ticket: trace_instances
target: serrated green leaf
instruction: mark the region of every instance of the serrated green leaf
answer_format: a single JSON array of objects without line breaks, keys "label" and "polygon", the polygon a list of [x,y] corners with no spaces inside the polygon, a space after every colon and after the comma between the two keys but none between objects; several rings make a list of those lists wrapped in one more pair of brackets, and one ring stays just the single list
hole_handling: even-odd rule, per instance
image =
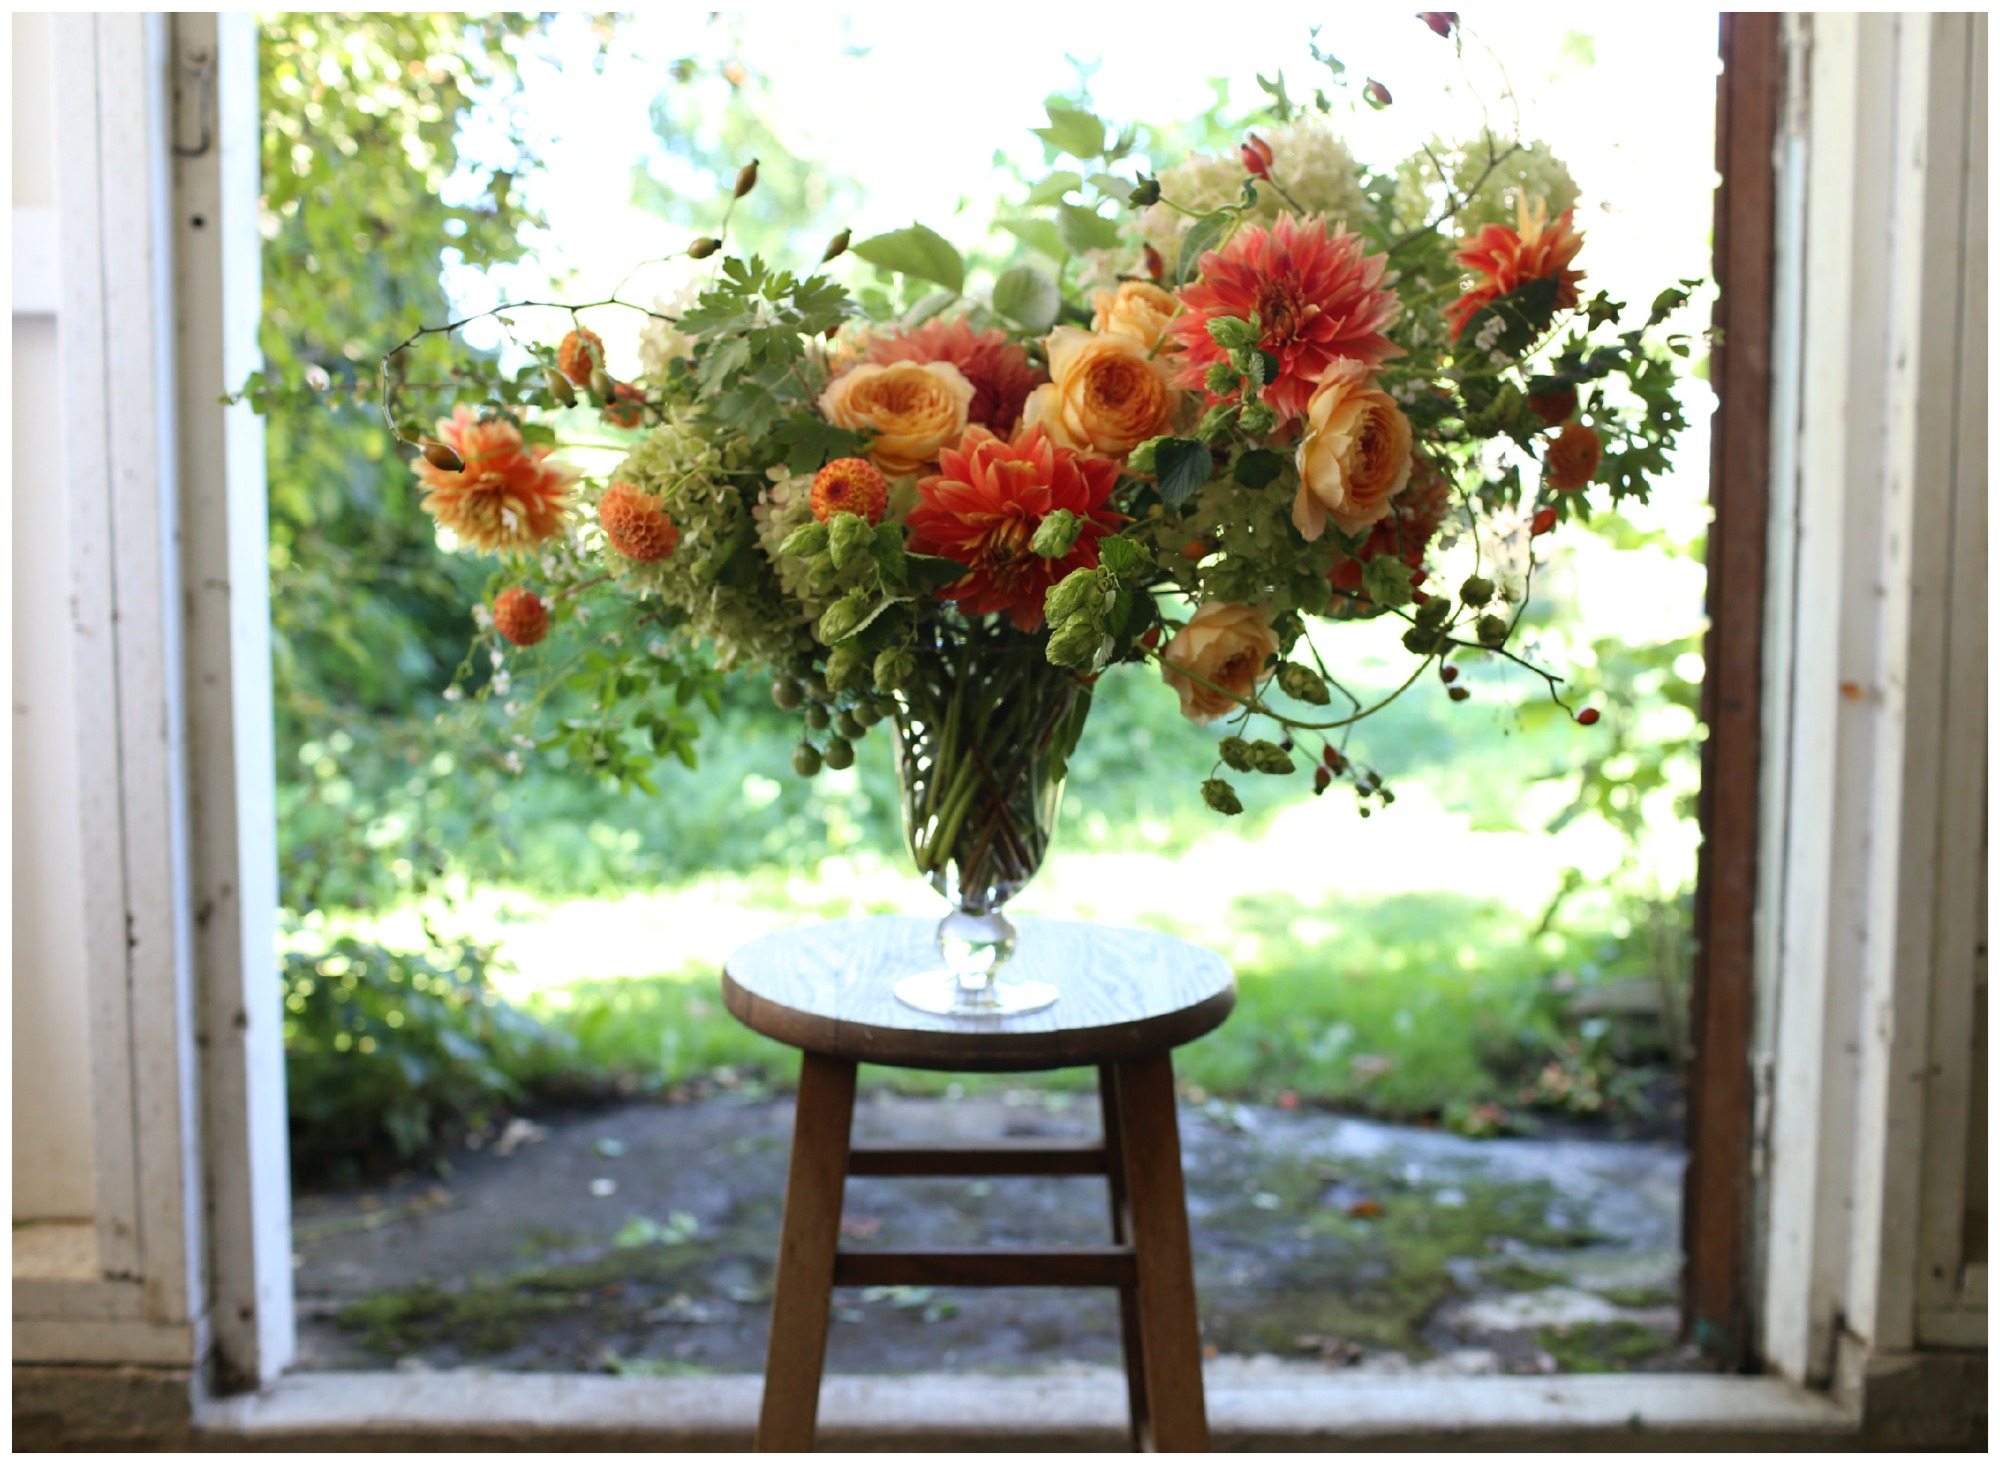
[{"label": "serrated green leaf", "polygon": [[964,281],[964,262],[957,249],[940,235],[919,222],[906,228],[875,236],[850,245],[850,252],[867,262],[879,267],[932,282],[956,294],[962,292]]},{"label": "serrated green leaf", "polygon": [[1061,238],[1071,251],[1080,254],[1093,249],[1113,249],[1119,244],[1121,235],[1116,221],[1098,214],[1094,210],[1071,204],[1061,204],[1058,209],[1058,230]]},{"label": "serrated green leaf", "polygon": [[1025,201],[1027,205],[1037,207],[1053,204],[1061,200],[1067,193],[1080,189],[1084,180],[1078,172],[1067,170],[1058,170],[1034,186],[1028,194]]},{"label": "serrated green leaf", "polygon": [[1055,223],[1043,218],[1000,219],[1000,225],[1039,253],[1059,262],[1066,260],[1071,253]]},{"label": "serrated green leaf", "polygon": [[1098,156],[1103,152],[1105,132],[1103,123],[1088,111],[1051,101],[1045,104],[1050,126],[1031,130],[1060,151],[1080,159],[1090,159]]},{"label": "serrated green leaf", "polygon": [[1209,479],[1213,465],[1208,447],[1201,442],[1180,438],[1170,438],[1159,442],[1155,456],[1157,486],[1162,500],[1170,510],[1181,508]]},{"label": "serrated green leaf", "polygon": [[1013,322],[1029,334],[1038,335],[1045,333],[1053,326],[1061,307],[1061,297],[1055,281],[1036,267],[1024,265],[1008,269],[996,281],[992,296],[992,306],[995,312]]}]

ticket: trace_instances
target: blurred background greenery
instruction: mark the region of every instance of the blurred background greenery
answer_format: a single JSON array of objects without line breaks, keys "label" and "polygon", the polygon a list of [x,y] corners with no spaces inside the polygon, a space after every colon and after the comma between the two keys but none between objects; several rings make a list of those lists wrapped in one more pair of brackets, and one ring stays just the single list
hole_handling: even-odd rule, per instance
[{"label": "blurred background greenery", "polygon": [[[679,1098],[788,1083],[789,1054],[738,1029],[715,999],[720,956],[760,929],[825,915],[935,908],[904,861],[886,736],[867,740],[853,769],[802,782],[787,767],[797,728],[756,677],[730,678],[695,771],[663,771],[657,797],[622,792],[533,755],[515,772],[497,704],[457,694],[492,671],[464,664],[488,564],[442,554],[369,395],[376,356],[416,327],[526,281],[568,287],[588,271],[559,262],[585,222],[548,179],[545,85],[625,77],[637,43],[616,18],[378,14],[270,16],[263,25],[265,349],[271,371],[269,461],[287,1026],[295,1165],[302,1181],[350,1179],[432,1160],[450,1143],[526,1107],[636,1095]],[[1471,671],[1472,701],[1455,705],[1428,679],[1362,732],[1358,747],[1398,792],[1397,804],[1368,822],[1338,792],[1314,801],[1291,783],[1247,790],[1247,814],[1224,825],[1195,795],[1214,734],[1181,720],[1173,695],[1133,668],[1105,679],[1073,772],[1060,846],[1022,909],[1151,925],[1218,947],[1238,965],[1243,1000],[1231,1024],[1184,1055],[1183,1076],[1195,1097],[1321,1104],[1493,1134],[1574,1119],[1663,1133],[1675,1126],[1685,1003],[1698,727],[1702,440],[1692,436],[1667,510],[1643,522],[1601,514],[1537,583],[1539,648],[1607,713],[1585,733],[1503,667]],[[865,161],[813,162],[739,36],[709,23],[646,75],[649,129],[615,203],[671,242],[710,230],[727,181],[747,157],[763,158],[762,181],[731,226],[740,247],[805,261],[861,207]],[[1233,144],[1267,98],[1216,82],[1207,109],[1144,141],[1165,156]],[[1404,654],[1377,628],[1333,627],[1322,643],[1359,688],[1393,688]],[[959,186],[993,193],[1023,171],[1018,157],[995,154],[991,178]],[[971,259],[1001,262],[1012,238],[971,230]],[[1590,66],[1595,52],[1568,33],[1562,65]],[[1705,388],[1690,382],[1689,416],[1706,421]],[[1073,63],[1069,89],[1089,88],[1094,67]]]}]

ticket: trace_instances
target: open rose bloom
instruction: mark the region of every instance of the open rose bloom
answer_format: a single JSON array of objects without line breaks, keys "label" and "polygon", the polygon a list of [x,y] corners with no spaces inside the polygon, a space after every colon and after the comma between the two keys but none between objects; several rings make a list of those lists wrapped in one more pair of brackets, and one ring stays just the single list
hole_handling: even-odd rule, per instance
[{"label": "open rose bloom", "polygon": [[[1140,673],[1218,735],[1218,762],[1178,771],[1219,811],[1239,808],[1231,780],[1294,777],[1317,792],[1344,777],[1365,802],[1381,790],[1347,740],[1381,691],[1344,686],[1346,626],[1387,617],[1411,659],[1405,693],[1465,699],[1459,665],[1508,660],[1542,676],[1560,703],[1562,679],[1514,645],[1537,559],[1558,546],[1560,526],[1648,490],[1646,474],[1674,444],[1668,333],[1694,282],[1670,283],[1639,319],[1587,288],[1574,185],[1550,150],[1484,134],[1457,149],[1434,143],[1414,158],[1356,162],[1333,110],[1264,117],[1211,156],[1143,157],[1122,117],[1083,127],[1073,106],[1047,134],[1097,153],[1054,158],[1045,184],[1000,211],[1017,231],[985,242],[994,273],[970,272],[950,240],[921,224],[860,240],[836,234],[821,260],[741,258],[717,220],[695,255],[702,283],[641,317],[642,359],[621,360],[585,322],[631,307],[618,300],[555,313],[531,370],[502,380],[491,360],[416,375],[450,383],[443,403],[388,372],[391,421],[440,420],[437,438],[411,439],[428,506],[462,546],[502,558],[506,581],[548,608],[547,646],[502,648],[518,678],[583,646],[614,667],[600,678],[603,726],[636,728],[660,680],[762,666],[781,706],[801,711],[799,769],[848,766],[855,737],[892,715],[907,739],[957,714],[912,710],[988,656],[1012,677],[973,712],[987,761],[1046,756],[1059,772],[1099,677]],[[619,447],[552,453],[555,413],[586,413]],[[969,785],[939,786],[939,840],[959,832]],[[645,750],[588,748],[615,777],[644,772]],[[1018,853],[1027,833],[1002,821],[981,831]]]}]

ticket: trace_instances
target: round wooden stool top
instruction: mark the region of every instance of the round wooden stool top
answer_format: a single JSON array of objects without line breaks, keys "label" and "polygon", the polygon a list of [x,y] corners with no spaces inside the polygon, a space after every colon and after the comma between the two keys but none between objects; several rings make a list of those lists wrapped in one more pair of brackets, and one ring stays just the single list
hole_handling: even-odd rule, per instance
[{"label": "round wooden stool top", "polygon": [[1010,978],[1050,980],[1063,994],[1054,1005],[1041,1011],[999,1018],[955,1018],[924,1013],[898,1002],[891,989],[898,978],[940,966],[933,919],[877,917],[820,924],[769,934],[738,949],[727,961],[723,983],[725,1004],[736,1018],[758,1033],[807,1052],[879,1065],[951,1071],[1023,1072],[1125,1062],[1183,1045],[1221,1025],[1235,1003],[1235,985],[1227,963],[1210,951],[1162,934],[1082,923],[1021,918],[1019,946],[1003,973]]}]

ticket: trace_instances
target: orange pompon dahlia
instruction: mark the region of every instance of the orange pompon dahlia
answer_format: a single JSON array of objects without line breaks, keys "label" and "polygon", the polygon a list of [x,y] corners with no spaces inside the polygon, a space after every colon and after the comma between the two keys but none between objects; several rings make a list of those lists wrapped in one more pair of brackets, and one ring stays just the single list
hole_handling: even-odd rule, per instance
[{"label": "orange pompon dahlia", "polygon": [[1573,421],[1566,424],[1548,445],[1544,453],[1544,476],[1549,488],[1561,492],[1579,491],[1594,479],[1601,464],[1603,445],[1599,435],[1592,427]]},{"label": "orange pompon dahlia", "polygon": [[505,589],[496,596],[492,610],[494,627],[511,644],[523,647],[533,646],[546,638],[550,625],[549,607],[534,592],[518,586]]},{"label": "orange pompon dahlia", "polygon": [[559,533],[576,469],[548,460],[552,448],[524,444],[518,425],[501,416],[482,420],[461,403],[451,418],[438,421],[438,433],[462,461],[462,468],[448,471],[421,457],[413,466],[427,492],[421,506],[454,535],[480,551],[490,553],[525,550]]},{"label": "orange pompon dahlia", "polygon": [[822,524],[841,513],[855,514],[874,524],[880,522],[887,508],[888,489],[886,480],[874,464],[863,458],[848,457],[832,460],[823,466],[813,479],[810,500],[813,517]]},{"label": "orange pompon dahlia", "polygon": [[1199,281],[1178,292],[1184,309],[1167,331],[1183,348],[1179,386],[1203,389],[1208,368],[1227,356],[1209,334],[1209,321],[1224,317],[1247,319],[1255,312],[1261,324],[1260,345],[1279,360],[1277,375],[1266,387],[1265,400],[1285,419],[1301,414],[1325,370],[1335,359],[1348,358],[1375,364],[1402,353],[1384,333],[1401,309],[1394,292],[1384,286],[1386,255],[1366,255],[1361,238],[1341,228],[1330,232],[1322,219],[1300,223],[1282,214],[1272,227],[1245,226],[1221,249],[1202,256]]},{"label": "orange pompon dahlia", "polygon": [[559,345],[557,355],[558,366],[563,375],[577,385],[588,385],[594,371],[602,366],[605,358],[602,340],[596,333],[579,327],[565,335]]},{"label": "orange pompon dahlia", "polygon": [[[920,503],[908,516],[911,552],[944,557],[966,566],[969,573],[938,592],[940,599],[957,601],[968,614],[1007,613],[1020,631],[1031,632],[1042,626],[1047,590],[1075,569],[1098,565],[1098,541],[1126,520],[1107,506],[1120,470],[1115,462],[1058,446],[1036,427],[1011,444],[976,426],[967,430],[959,447],[941,452],[938,472],[917,482]],[[1070,510],[1081,522],[1081,529],[1067,554],[1052,559],[1036,554],[1030,544],[1042,521],[1058,510]]]},{"label": "orange pompon dahlia", "polygon": [[1030,363],[1025,349],[998,329],[976,332],[962,319],[951,321],[931,320],[911,329],[874,337],[868,342],[866,361],[886,365],[897,361],[944,362],[954,365],[975,389],[967,421],[987,427],[1002,435],[1010,434],[1018,422],[1027,395],[1047,377]]},{"label": "orange pompon dahlia", "polygon": [[1454,341],[1481,309],[1532,281],[1555,277],[1557,282],[1554,306],[1557,310],[1573,309],[1578,303],[1578,287],[1584,273],[1570,267],[1584,240],[1573,228],[1573,210],[1566,210],[1552,222],[1547,219],[1545,206],[1538,201],[1531,212],[1525,197],[1518,205],[1518,228],[1493,223],[1461,242],[1456,261],[1479,278],[1446,308]]},{"label": "orange pompon dahlia", "polygon": [[679,541],[679,532],[659,500],[626,483],[613,481],[601,496],[598,507],[600,522],[610,547],[625,558],[640,563],[653,563],[671,556]]}]

